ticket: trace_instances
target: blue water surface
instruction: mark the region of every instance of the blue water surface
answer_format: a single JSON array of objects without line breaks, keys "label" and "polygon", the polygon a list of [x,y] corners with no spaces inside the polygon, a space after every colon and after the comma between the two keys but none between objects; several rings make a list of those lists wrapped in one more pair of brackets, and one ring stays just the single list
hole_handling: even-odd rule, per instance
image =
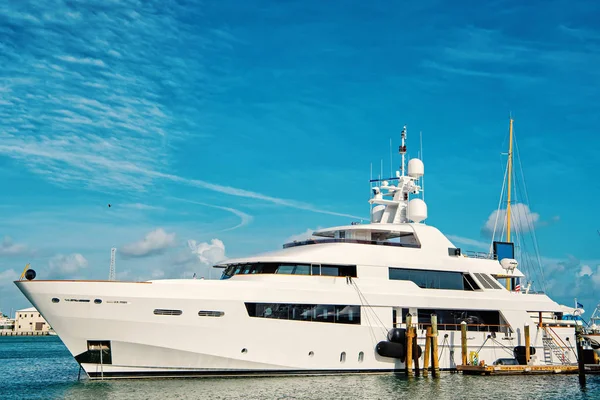
[{"label": "blue water surface", "polygon": [[103,381],[88,381],[84,375],[78,380],[78,365],[58,337],[0,337],[0,398],[4,400],[15,399],[265,399],[390,399],[395,398],[436,399],[600,399],[600,376],[588,376],[586,389],[580,389],[577,375],[509,376],[495,376],[485,377],[446,373],[439,378],[407,378],[403,376],[381,375],[345,375],[310,377],[244,378],[130,379]]}]

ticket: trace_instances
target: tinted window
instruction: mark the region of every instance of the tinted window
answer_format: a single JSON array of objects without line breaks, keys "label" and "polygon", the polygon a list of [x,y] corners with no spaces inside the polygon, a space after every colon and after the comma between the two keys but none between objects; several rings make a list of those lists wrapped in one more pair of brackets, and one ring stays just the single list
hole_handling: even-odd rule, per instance
[{"label": "tinted window", "polygon": [[464,290],[462,273],[458,272],[439,271],[395,268],[389,268],[389,279],[394,280],[399,280],[412,281],[420,287],[430,289],[441,289]]},{"label": "tinted window", "polygon": [[346,276],[357,277],[356,265],[320,265],[280,263],[258,263],[256,264],[248,264],[234,265],[227,267],[221,275],[221,279],[227,279],[237,274],[260,274],[275,273],[282,274],[305,275],[339,276],[341,277]]},{"label": "tinted window", "polygon": [[332,323],[355,324],[360,324],[360,306],[356,305],[296,304],[278,303],[245,303],[249,317],[283,319],[301,321],[326,322]]}]

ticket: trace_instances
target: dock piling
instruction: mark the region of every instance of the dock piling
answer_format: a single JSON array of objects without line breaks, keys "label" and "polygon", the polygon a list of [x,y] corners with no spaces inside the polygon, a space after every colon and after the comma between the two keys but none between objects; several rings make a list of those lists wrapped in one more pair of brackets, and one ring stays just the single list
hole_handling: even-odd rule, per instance
[{"label": "dock piling", "polygon": [[462,323],[461,321],[461,349],[462,361],[462,365],[467,365],[467,324],[464,320]]},{"label": "dock piling", "polygon": [[586,388],[585,364],[584,355],[582,344],[583,339],[582,336],[582,326],[576,324],[575,328],[576,344],[577,350],[578,366],[579,382],[581,387]]},{"label": "dock piling", "polygon": [[525,342],[525,355],[526,365],[529,365],[530,361],[530,335],[529,324],[525,324],[524,328]]},{"label": "dock piling", "polygon": [[[427,326],[426,333],[425,349],[424,352],[425,352],[424,356],[423,375],[424,376],[426,377],[428,375],[429,361],[431,351],[432,339],[432,328]],[[433,376],[433,372],[432,370],[432,374]],[[433,369],[433,364],[432,367]]]},{"label": "dock piling", "polygon": [[405,364],[406,370],[406,376],[413,376],[412,366],[413,356],[413,334],[412,321],[412,317],[409,313],[406,318],[406,360]]},{"label": "dock piling", "polygon": [[431,355],[432,377],[439,377],[440,371],[439,367],[438,348],[438,334],[437,315],[432,313],[431,318],[431,325],[432,323],[431,332],[432,336],[431,337]]},{"label": "dock piling", "polygon": [[412,336],[413,344],[413,356],[414,366],[415,376],[419,376],[420,374],[419,361],[419,354],[417,342],[417,328],[413,326],[413,338]]}]

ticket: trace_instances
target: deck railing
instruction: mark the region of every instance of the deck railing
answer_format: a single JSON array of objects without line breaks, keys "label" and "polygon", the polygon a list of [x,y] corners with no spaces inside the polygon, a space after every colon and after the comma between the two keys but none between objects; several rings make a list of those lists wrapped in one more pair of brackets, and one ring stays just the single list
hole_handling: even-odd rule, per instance
[{"label": "deck railing", "polygon": [[[510,325],[506,324],[467,324],[467,331],[487,332],[491,332],[508,333],[512,332]],[[461,324],[456,324],[438,323],[437,326],[438,330],[459,331],[461,330]],[[418,323],[418,329],[425,330],[432,325],[429,323]]]}]

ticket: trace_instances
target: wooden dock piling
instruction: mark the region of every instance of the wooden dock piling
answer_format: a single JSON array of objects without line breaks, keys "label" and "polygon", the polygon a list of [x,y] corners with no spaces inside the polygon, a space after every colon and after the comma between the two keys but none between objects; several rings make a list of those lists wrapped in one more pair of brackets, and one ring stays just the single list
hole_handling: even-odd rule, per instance
[{"label": "wooden dock piling", "polygon": [[413,357],[412,351],[413,353],[413,338],[412,317],[409,313],[406,318],[406,349],[405,368],[405,372],[408,377],[413,375],[412,365]]},{"label": "wooden dock piling", "polygon": [[585,364],[584,355],[582,344],[583,339],[582,335],[582,331],[583,327],[580,325],[576,325],[575,328],[576,333],[575,333],[577,353],[578,363],[578,368],[579,382],[581,387],[586,388]]},{"label": "wooden dock piling", "polygon": [[[423,376],[428,376],[429,360],[431,351],[432,341],[432,329],[431,327],[427,327],[426,332],[426,337],[424,355]],[[433,372],[432,370],[432,375],[435,376]],[[433,366],[432,364],[432,368],[433,370]]]},{"label": "wooden dock piling", "polygon": [[525,342],[525,355],[526,365],[529,365],[530,361],[530,335],[529,324],[525,324],[524,328]]},{"label": "wooden dock piling", "polygon": [[461,348],[462,362],[462,366],[467,365],[467,325],[465,321],[461,322]]},{"label": "wooden dock piling", "polygon": [[431,330],[431,355],[432,377],[439,377],[440,375],[439,363],[438,350],[438,334],[437,315],[432,313],[431,318],[431,325],[432,323]]},{"label": "wooden dock piling", "polygon": [[418,328],[414,327],[412,328],[413,332],[412,340],[413,342],[413,354],[414,368],[415,376],[420,376],[419,359],[419,349],[417,343],[417,329]]}]

